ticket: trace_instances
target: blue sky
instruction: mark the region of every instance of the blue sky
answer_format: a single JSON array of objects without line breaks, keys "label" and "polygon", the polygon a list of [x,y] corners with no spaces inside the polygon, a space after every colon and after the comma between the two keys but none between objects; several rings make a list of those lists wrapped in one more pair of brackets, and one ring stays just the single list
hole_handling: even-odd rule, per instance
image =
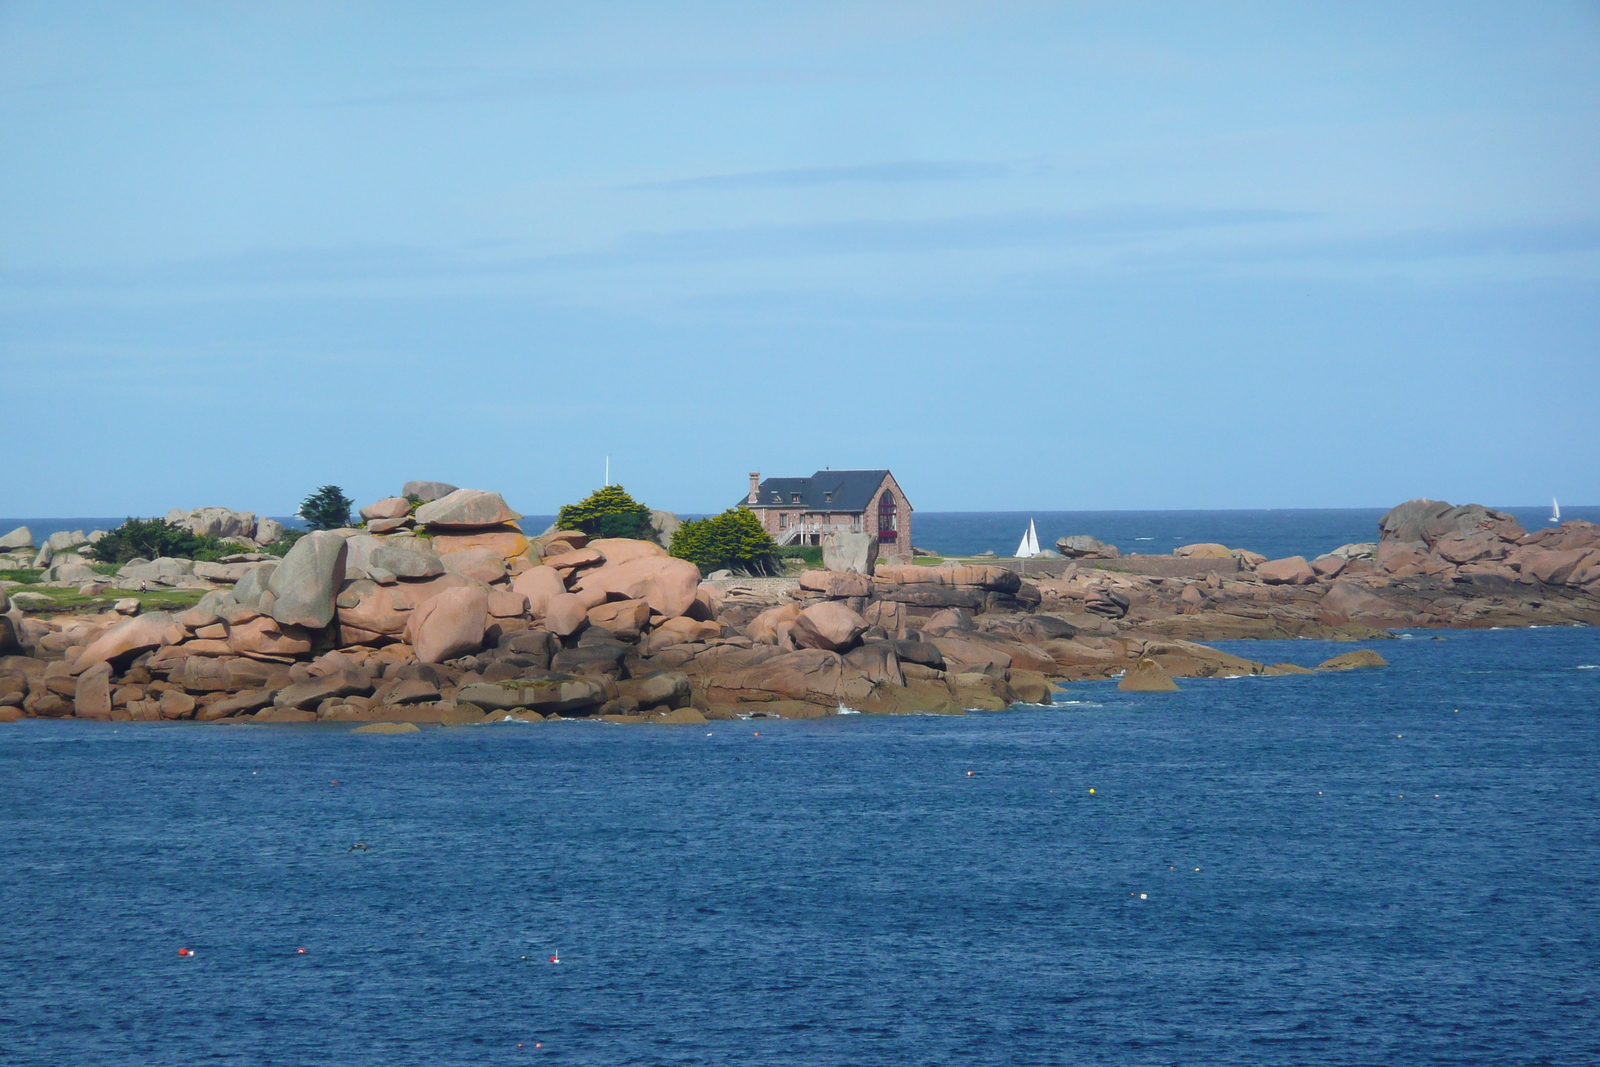
[{"label": "blue sky", "polygon": [[0,515],[115,515],[215,504],[287,514],[311,488],[333,481],[364,502],[420,477],[500,490],[519,508],[544,514],[597,486],[609,453],[616,478],[653,506],[702,513],[737,500],[747,474],[889,466],[922,510],[1383,506],[1414,496],[1504,504],[1600,500],[1600,4],[832,3],[828,4],[0,4]]}]

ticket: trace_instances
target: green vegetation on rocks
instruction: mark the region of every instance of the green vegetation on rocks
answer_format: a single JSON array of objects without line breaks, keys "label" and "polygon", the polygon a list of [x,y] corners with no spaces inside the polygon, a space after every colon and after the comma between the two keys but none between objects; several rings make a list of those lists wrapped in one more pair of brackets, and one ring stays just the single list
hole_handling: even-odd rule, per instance
[{"label": "green vegetation on rocks", "polygon": [[137,558],[149,560],[163,557],[184,558],[202,561],[214,561],[228,555],[248,551],[243,545],[208,535],[198,535],[185,528],[158,518],[142,519],[130,517],[120,526],[92,545],[90,549],[90,557],[102,563],[123,564]]},{"label": "green vegetation on rocks", "polygon": [[775,574],[779,571],[778,547],[749,508],[741,506],[707,518],[686,521],[672,537],[670,555],[691,561],[707,572],[726,568],[752,574]]},{"label": "green vegetation on rocks", "polygon": [[609,485],[595,491],[578,503],[564,506],[559,511],[556,522],[558,529],[581,531],[593,538],[623,538],[652,540],[654,536],[649,508],[633,499],[621,485]]}]

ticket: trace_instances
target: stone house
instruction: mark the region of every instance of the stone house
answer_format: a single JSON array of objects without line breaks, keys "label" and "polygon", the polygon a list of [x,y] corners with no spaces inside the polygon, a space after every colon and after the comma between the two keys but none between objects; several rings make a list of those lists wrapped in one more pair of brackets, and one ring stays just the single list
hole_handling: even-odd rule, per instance
[{"label": "stone house", "polygon": [[748,495],[742,503],[759,517],[765,529],[779,545],[820,545],[823,534],[832,531],[866,532],[879,537],[881,553],[887,557],[910,557],[912,553],[912,507],[889,470],[823,470],[809,477],[761,479],[759,472],[751,472]]}]

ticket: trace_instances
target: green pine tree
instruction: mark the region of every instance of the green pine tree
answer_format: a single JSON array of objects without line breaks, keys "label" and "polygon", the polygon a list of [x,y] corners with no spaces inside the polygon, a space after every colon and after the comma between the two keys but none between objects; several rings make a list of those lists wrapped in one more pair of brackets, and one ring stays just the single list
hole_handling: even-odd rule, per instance
[{"label": "green pine tree", "polygon": [[621,485],[609,485],[595,491],[578,503],[563,506],[558,513],[556,524],[559,529],[581,531],[594,538],[623,538],[654,540],[649,508],[635,501]]},{"label": "green pine tree", "polygon": [[312,530],[329,530],[349,526],[350,515],[354,502],[343,494],[340,487],[326,484],[304,500],[297,513]]}]

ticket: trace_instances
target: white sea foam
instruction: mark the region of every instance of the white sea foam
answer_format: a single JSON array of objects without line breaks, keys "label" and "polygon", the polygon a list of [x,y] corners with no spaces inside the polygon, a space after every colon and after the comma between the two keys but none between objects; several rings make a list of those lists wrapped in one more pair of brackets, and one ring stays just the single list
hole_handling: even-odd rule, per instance
[{"label": "white sea foam", "polygon": [[858,715],[862,713],[859,710],[850,708],[842,703],[840,703],[837,709],[836,713],[840,715]]},{"label": "white sea foam", "polygon": [[1589,670],[1600,669],[1600,664],[1589,664],[1587,665],[1579,665],[1574,669],[1583,670]]}]

